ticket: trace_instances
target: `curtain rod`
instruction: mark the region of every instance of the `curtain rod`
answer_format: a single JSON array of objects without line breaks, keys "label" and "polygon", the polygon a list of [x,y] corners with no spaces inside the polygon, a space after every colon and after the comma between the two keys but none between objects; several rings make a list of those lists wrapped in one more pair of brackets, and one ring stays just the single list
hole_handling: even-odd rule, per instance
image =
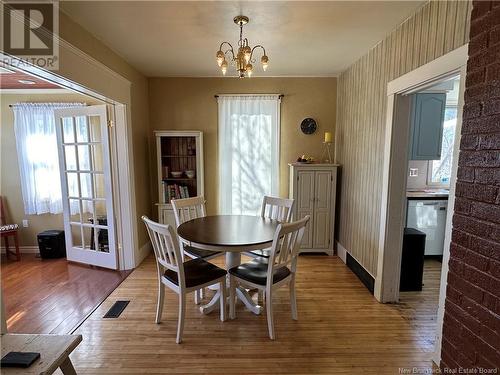
[{"label": "curtain rod", "polygon": [[214,98],[217,98],[221,96],[260,96],[277,95],[280,99],[285,96],[284,95],[284,94],[216,94],[215,93]]},{"label": "curtain rod", "polygon": [[80,105],[87,105],[87,103],[83,102],[64,102],[58,103],[60,102],[50,103],[30,103],[26,102],[28,103],[23,103],[13,104],[7,105],[12,108],[12,107],[21,106],[27,104],[43,106],[44,105],[65,105],[69,104]]}]

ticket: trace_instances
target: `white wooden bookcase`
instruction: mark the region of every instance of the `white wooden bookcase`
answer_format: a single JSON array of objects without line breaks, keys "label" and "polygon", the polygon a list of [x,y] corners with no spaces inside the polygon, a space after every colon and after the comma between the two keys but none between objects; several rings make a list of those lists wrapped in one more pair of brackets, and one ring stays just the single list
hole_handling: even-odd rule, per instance
[{"label": "white wooden bookcase", "polygon": [[289,164],[290,172],[289,197],[295,200],[293,211],[293,220],[298,220],[309,214],[311,218],[309,223],[306,228],[300,249],[301,252],[324,252],[330,255],[334,253],[335,204],[336,198],[337,170],[339,165],[335,164],[311,164],[294,163]]},{"label": "white wooden bookcase", "polygon": [[[182,186],[185,195],[186,189],[190,197],[204,195],[204,174],[203,133],[199,131],[155,131],[157,155],[158,195],[158,219],[160,223],[172,225],[174,229],[176,228],[174,215],[172,206],[169,202],[166,190],[171,189],[169,186],[178,186],[177,192],[179,193]],[[194,178],[189,178],[184,171],[192,169],[195,173]],[[173,177],[172,172],[182,172],[181,177]]]}]

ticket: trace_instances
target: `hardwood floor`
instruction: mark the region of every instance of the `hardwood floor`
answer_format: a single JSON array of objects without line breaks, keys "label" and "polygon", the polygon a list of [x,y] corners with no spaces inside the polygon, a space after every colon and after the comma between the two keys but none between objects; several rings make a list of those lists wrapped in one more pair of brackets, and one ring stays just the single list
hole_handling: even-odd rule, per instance
[{"label": "hardwood floor", "polygon": [[57,259],[44,259],[36,258],[34,254],[22,254],[20,262],[8,260],[2,254],[1,272],[2,288],[6,312],[8,331],[12,333],[53,333],[64,334],[68,333],[80,323],[85,317],[117,287],[130,272],[121,272],[67,262],[65,258]]},{"label": "hardwood floor", "polygon": [[[400,374],[400,368],[431,368],[432,340],[434,332],[426,326],[433,306],[419,307],[420,303],[429,305],[436,301],[430,297],[431,291],[404,297],[401,305],[380,305],[349,269],[337,257],[319,256],[301,256],[299,260],[297,282],[298,321],[292,321],[287,288],[278,289],[274,300],[277,341],[271,341],[268,337],[265,315],[255,316],[238,304],[236,320],[221,323],[216,312],[206,316],[199,313],[191,295],[188,299],[183,344],[175,344],[178,305],[175,293],[167,292],[162,324],[154,324],[157,291],[154,260],[151,256],[127,278],[85,322],[76,332],[83,334],[83,341],[71,357],[79,374],[123,374],[154,373],[185,374],[189,373],[210,374]],[[128,298],[131,302],[119,319],[101,319],[114,301]],[[426,283],[426,288],[438,280],[435,276]],[[219,257],[215,262],[222,264]]]},{"label": "hardwood floor", "polygon": [[439,299],[439,292],[442,263],[433,259],[426,259],[424,263],[423,288],[421,292],[404,292],[400,293],[400,302],[397,306],[401,314],[409,323],[422,337],[430,346],[434,346],[435,342],[435,334],[437,319],[437,314]]}]

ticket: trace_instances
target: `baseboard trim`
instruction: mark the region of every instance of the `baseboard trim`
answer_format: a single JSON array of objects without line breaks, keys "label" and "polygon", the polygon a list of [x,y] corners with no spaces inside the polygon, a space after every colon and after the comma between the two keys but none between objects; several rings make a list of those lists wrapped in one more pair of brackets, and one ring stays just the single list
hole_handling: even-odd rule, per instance
[{"label": "baseboard trim", "polygon": [[137,255],[135,267],[138,267],[143,261],[150,253],[152,249],[151,244],[149,241],[142,246],[141,247]]},{"label": "baseboard trim", "polygon": [[346,248],[344,248],[337,240],[336,244],[337,248],[337,254],[341,260],[345,263],[368,289],[373,296],[374,290],[375,279],[349,252]]},{"label": "baseboard trim", "polygon": [[[20,253],[33,254],[39,253],[39,247],[37,246],[21,246],[19,247]],[[5,255],[6,251],[5,247],[1,247],[0,250],[1,253]],[[15,247],[13,246],[9,246],[9,250],[12,252],[15,252]]]},{"label": "baseboard trim", "polygon": [[341,260],[345,263],[347,263],[347,251],[338,241],[336,242],[337,254]]},{"label": "baseboard trim", "polygon": [[373,296],[374,293],[374,288],[375,280],[364,268],[357,260],[348,253],[347,252],[346,259],[346,264],[367,288]]},{"label": "baseboard trim", "polygon": [[330,249],[301,249],[300,251],[299,249],[299,254],[324,254],[332,256],[334,255],[334,250]]}]

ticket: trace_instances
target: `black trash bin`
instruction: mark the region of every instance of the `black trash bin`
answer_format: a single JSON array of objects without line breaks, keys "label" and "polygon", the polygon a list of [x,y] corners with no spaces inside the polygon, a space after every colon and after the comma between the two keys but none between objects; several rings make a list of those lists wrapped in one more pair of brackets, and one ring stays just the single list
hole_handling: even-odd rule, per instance
[{"label": "black trash bin", "polygon": [[400,291],[421,291],[422,289],[424,261],[425,243],[426,235],[425,233],[413,228],[405,228],[404,231],[403,246],[401,263],[400,286]]},{"label": "black trash bin", "polygon": [[46,259],[66,257],[65,236],[64,231],[60,230],[48,230],[37,234],[38,242],[40,254],[41,258]]}]

